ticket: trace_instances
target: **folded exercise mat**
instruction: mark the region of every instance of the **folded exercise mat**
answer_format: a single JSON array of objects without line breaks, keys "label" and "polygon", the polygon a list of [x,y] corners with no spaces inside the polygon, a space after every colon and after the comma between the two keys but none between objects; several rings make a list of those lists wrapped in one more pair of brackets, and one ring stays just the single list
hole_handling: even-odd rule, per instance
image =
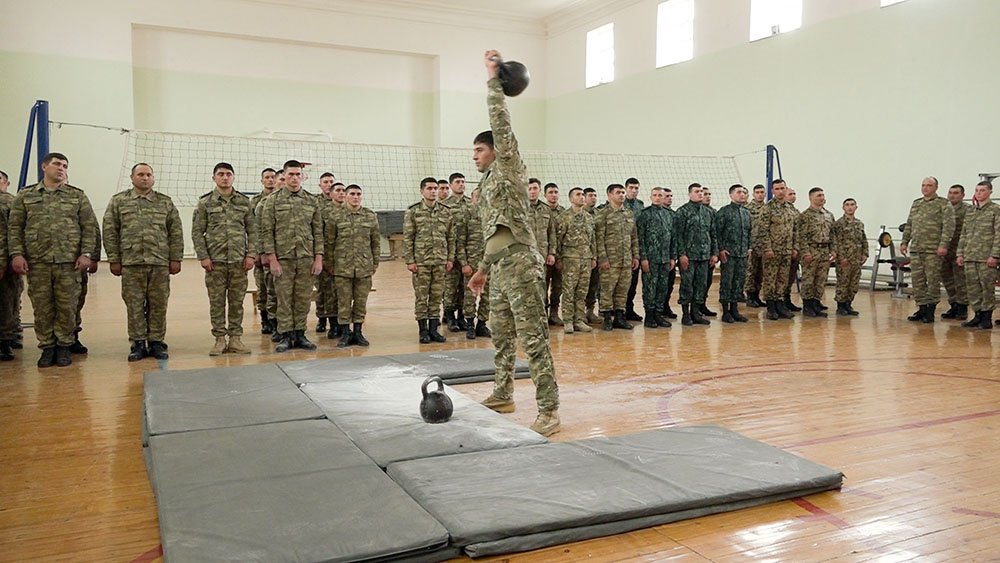
[{"label": "folded exercise mat", "polygon": [[148,436],[196,430],[245,426],[276,422],[323,418],[323,413],[289,381],[282,370],[272,363],[246,366],[179,371],[163,371],[147,372],[144,377],[143,428],[144,444],[148,443]]},{"label": "folded exercise mat", "polygon": [[454,403],[454,413],[448,422],[437,424],[424,423],[419,413],[423,377],[398,377],[387,378],[349,379],[302,385],[301,390],[379,466],[385,467],[392,462],[466,452],[499,449],[546,443],[545,438],[527,428],[513,422],[446,386],[445,391]]},{"label": "folded exercise mat", "polygon": [[[451,384],[457,380],[486,377],[478,381],[493,381],[495,370],[494,360],[496,351],[492,348],[484,349],[472,349],[449,350],[437,352],[405,354],[391,356],[396,360],[411,367],[413,375],[424,377],[435,375],[441,377],[445,383]],[[522,359],[515,359],[515,377],[528,377],[528,363]]]},{"label": "folded exercise mat", "polygon": [[452,544],[474,557],[527,550],[625,532],[654,525],[802,496],[841,487],[843,474],[717,426],[652,430],[628,436],[593,439],[414,460],[389,465],[388,474],[445,526],[452,538]]},{"label": "folded exercise mat", "polygon": [[150,440],[151,474],[157,499],[164,559],[169,562],[316,562],[411,560],[440,560],[456,553],[448,544],[447,532],[328,420],[310,420],[152,436]]}]

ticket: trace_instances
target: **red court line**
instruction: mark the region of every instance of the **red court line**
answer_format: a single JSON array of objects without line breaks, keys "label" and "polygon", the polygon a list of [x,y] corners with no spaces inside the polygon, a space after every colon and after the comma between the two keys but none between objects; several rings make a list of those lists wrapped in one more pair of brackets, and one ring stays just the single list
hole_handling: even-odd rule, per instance
[{"label": "red court line", "polygon": [[805,520],[820,520],[828,523],[842,530],[852,528],[851,524],[827,511],[802,498],[796,498],[791,501],[808,512],[810,516],[800,516],[799,518]]},{"label": "red court line", "polygon": [[162,544],[140,555],[131,561],[130,563],[149,563],[155,560],[163,555],[163,550]]},{"label": "red court line", "polygon": [[923,428],[995,416],[1000,415],[1000,409],[987,411],[909,423],[900,425],[853,432],[808,440],[784,445],[782,448],[794,448],[833,442],[853,438],[874,436],[906,430]]},{"label": "red court line", "polygon": [[1000,513],[993,512],[987,511],[982,511],[955,507],[951,509],[954,513],[970,515],[988,518],[1000,519]]}]

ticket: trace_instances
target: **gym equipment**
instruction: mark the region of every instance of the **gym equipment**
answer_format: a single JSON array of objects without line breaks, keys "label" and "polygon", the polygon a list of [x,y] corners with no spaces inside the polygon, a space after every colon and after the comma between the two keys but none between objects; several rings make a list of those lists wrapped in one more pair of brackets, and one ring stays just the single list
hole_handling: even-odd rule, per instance
[{"label": "gym equipment", "polygon": [[504,61],[495,55],[490,59],[499,64],[498,71],[498,77],[501,81],[504,94],[509,97],[515,97],[522,93],[527,87],[530,81],[530,74],[525,65],[517,61]]},{"label": "gym equipment", "polygon": [[[422,398],[419,408],[420,415],[424,421],[431,424],[435,424],[447,422],[453,414],[453,404],[451,400],[444,391],[444,385],[440,377],[433,376],[426,379],[421,386]],[[438,387],[436,390],[427,391],[427,386],[432,383],[436,383]]]},{"label": "gym equipment", "polygon": [[[903,255],[896,255],[895,245],[891,235],[886,229],[886,225],[880,225],[881,232],[877,239],[877,250],[874,258],[870,283],[870,290],[889,289],[893,290],[893,298],[908,298],[902,290],[909,285],[905,282],[904,273],[909,272],[910,257]],[[890,264],[893,278],[888,287],[882,288],[876,287],[879,268],[879,264]],[[889,253],[889,258],[883,258],[882,253],[887,248]],[[898,229],[902,232],[906,224],[901,224]]]}]

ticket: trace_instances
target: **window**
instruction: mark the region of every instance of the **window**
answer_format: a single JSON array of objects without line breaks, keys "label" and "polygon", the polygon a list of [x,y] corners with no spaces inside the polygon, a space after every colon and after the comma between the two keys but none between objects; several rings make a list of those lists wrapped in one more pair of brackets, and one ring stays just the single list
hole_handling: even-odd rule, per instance
[{"label": "window", "polygon": [[668,0],[659,4],[657,12],[657,30],[656,63],[657,68],[689,60],[693,57],[694,11],[694,0]]},{"label": "window", "polygon": [[752,41],[800,28],[802,21],[802,0],[751,0],[750,35],[749,39]]},{"label": "window", "polygon": [[884,7],[899,3],[905,1],[903,0],[881,0],[881,7]]},{"label": "window", "polygon": [[614,81],[614,24],[610,23],[587,32],[586,41],[586,84],[587,88]]}]

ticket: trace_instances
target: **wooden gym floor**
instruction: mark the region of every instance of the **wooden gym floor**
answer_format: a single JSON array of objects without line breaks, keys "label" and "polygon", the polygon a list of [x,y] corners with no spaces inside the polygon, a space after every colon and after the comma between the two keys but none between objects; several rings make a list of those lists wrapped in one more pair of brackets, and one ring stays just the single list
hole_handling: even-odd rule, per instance
[{"label": "wooden gym floor", "polygon": [[[560,441],[678,425],[717,424],[845,472],[844,490],[496,559],[516,561],[819,561],[1000,560],[1000,353],[1000,332],[968,331],[949,321],[927,326],[905,321],[913,302],[863,291],[854,302],[862,317],[764,322],[760,310],[749,309],[749,324],[665,329],[565,335],[554,329],[552,343],[562,400]],[[16,361],[0,364],[0,561],[160,561],[156,508],[139,448],[142,372],[160,368],[154,360],[126,363],[128,345],[119,283],[103,265],[91,281],[82,337],[92,351],[68,368],[36,369],[35,337],[29,329]],[[186,260],[182,274],[174,277],[168,319],[169,369],[188,369],[301,359],[491,346],[487,340],[466,341],[463,334],[450,335],[447,344],[417,345],[409,276],[401,262],[383,262],[376,276],[366,331],[372,348],[338,350],[324,337],[317,352],[276,355],[247,302],[245,341],[255,350],[253,356],[212,358],[206,295],[198,263]],[[528,426],[535,416],[531,381],[517,381],[515,421]],[[473,399],[487,395],[490,383],[460,386]],[[32,319],[26,295],[24,321]]]}]

